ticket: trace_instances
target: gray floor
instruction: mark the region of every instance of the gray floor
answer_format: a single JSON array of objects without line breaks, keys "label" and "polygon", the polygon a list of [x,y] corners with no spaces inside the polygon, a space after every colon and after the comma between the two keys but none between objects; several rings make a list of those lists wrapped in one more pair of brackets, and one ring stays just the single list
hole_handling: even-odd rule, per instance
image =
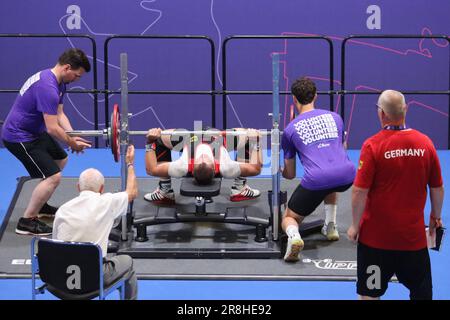
[{"label": "gray floor", "polygon": [[[338,225],[342,240],[335,242],[328,242],[319,233],[305,237],[305,247],[299,263],[287,263],[280,259],[135,259],[135,265],[139,278],[144,279],[260,279],[285,280],[289,279],[350,280],[356,279],[356,247],[346,239],[345,233],[350,221],[350,192],[348,191],[340,196],[338,204]],[[132,246],[144,246],[158,248],[178,247],[183,248],[243,248],[264,247],[277,245],[273,243],[260,244],[253,241],[254,235],[253,227],[228,224],[203,223],[181,223],[153,226],[149,226],[147,230],[150,241],[143,243],[132,243]],[[29,258],[30,254],[29,244],[32,237],[15,235],[14,230],[17,222],[24,210],[36,182],[31,180],[24,183],[10,216],[0,241],[0,277],[16,278],[30,276]],[[260,199],[247,202],[231,203],[228,200],[230,181],[223,181],[221,195],[214,198],[214,203],[208,205],[208,210],[220,210],[227,207],[245,206],[248,215],[268,217],[269,211],[267,200],[267,190],[271,189],[271,180],[258,178],[249,180],[249,184],[263,192]],[[143,177],[139,182],[140,196],[135,202],[134,209],[136,217],[155,215],[155,208],[142,198],[145,193],[154,189],[158,180]],[[49,202],[54,205],[59,205],[76,196],[76,178],[65,178]],[[106,191],[118,191],[120,184],[120,178],[106,178]],[[189,210],[193,208],[192,199],[178,196],[177,200],[181,209]],[[282,180],[282,189],[291,194],[298,183]],[[323,218],[323,209],[321,205],[308,220]],[[179,183],[174,181],[174,187],[177,193]]]}]

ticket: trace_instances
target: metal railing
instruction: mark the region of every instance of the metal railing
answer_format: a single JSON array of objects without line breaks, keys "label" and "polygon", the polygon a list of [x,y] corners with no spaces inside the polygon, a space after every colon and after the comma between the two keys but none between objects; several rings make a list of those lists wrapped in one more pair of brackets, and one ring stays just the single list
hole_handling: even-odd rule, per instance
[{"label": "metal railing", "polygon": [[[92,46],[92,52],[93,64],[92,68],[93,72],[93,90],[67,90],[66,93],[88,93],[93,94],[94,98],[94,129],[97,130],[98,128],[98,94],[99,92],[97,84],[97,50],[96,41],[92,37],[88,35],[72,34],[0,34],[0,38],[82,38],[87,39],[91,42]],[[17,93],[21,90],[20,89],[0,89],[0,93]],[[95,146],[98,147],[98,140],[96,137],[95,142]]]},{"label": "metal railing", "polygon": [[[346,90],[346,51],[346,44],[353,39],[441,39],[446,40],[449,44],[449,61],[448,65],[449,75],[448,90],[402,90],[401,92],[404,94],[427,95],[448,95],[448,110],[450,115],[450,37],[443,35],[351,35],[344,39],[341,46],[341,89],[339,93],[342,97],[340,104],[340,114],[345,124],[345,95],[349,94],[356,95],[356,94],[367,95],[379,94],[383,91],[368,91]],[[450,149],[450,118],[449,116],[448,125],[448,149]]]},{"label": "metal railing", "polygon": [[[330,96],[330,110],[333,110],[334,100],[334,94],[336,93],[334,90],[334,53],[332,40],[325,36],[308,36],[286,35],[237,35],[228,37],[223,41],[222,50],[222,87],[223,91],[221,92],[223,105],[222,107],[223,119],[223,128],[227,128],[227,96],[232,94],[247,95],[271,95],[273,91],[267,90],[249,90],[243,91],[231,90],[227,90],[227,44],[235,40],[322,40],[327,42],[329,47],[329,76],[330,78],[329,91],[318,91],[317,94],[326,94]],[[279,94],[282,95],[291,94],[290,91],[280,91]]]},{"label": "metal railing", "polygon": [[[345,123],[345,95],[369,95],[378,94],[382,91],[368,91],[346,90],[346,70],[347,66],[346,55],[346,45],[354,39],[441,39],[447,41],[450,49],[450,37],[445,35],[354,35],[344,38],[341,47],[341,90],[334,90],[334,62],[333,43],[328,37],[322,36],[271,35],[239,35],[227,37],[222,44],[222,91],[216,90],[215,44],[213,40],[206,36],[177,35],[173,36],[155,35],[115,35],[107,38],[104,43],[104,89],[98,89],[97,52],[96,42],[90,35],[70,34],[0,34],[0,38],[84,38],[89,40],[92,45],[93,67],[93,89],[83,90],[68,90],[67,93],[93,94],[94,100],[94,129],[98,131],[98,94],[105,94],[105,127],[109,127],[109,104],[108,95],[113,94],[120,94],[120,90],[109,90],[108,48],[110,42],[115,39],[140,39],[197,40],[207,41],[210,48],[210,79],[211,83],[210,90],[130,90],[128,94],[204,95],[211,95],[211,119],[212,127],[216,127],[216,95],[222,95],[222,128],[227,128],[227,99],[229,95],[272,95],[272,90],[228,90],[227,65],[229,63],[227,53],[228,44],[232,41],[241,40],[322,40],[327,42],[329,47],[329,74],[330,82],[328,91],[318,91],[318,94],[330,95],[330,110],[333,110],[335,94],[343,96],[340,100],[340,114]],[[403,94],[432,95],[448,95],[448,109],[450,115],[450,50],[449,51],[449,77],[448,90],[402,90]],[[17,93],[21,89],[0,88],[0,93]],[[450,149],[450,116],[448,126],[448,149]],[[280,95],[292,94],[288,91],[279,91]],[[95,146],[98,147],[98,138],[95,138]]]},{"label": "metal railing", "polygon": [[106,39],[104,45],[104,73],[105,84],[104,86],[105,90],[103,92],[105,95],[105,127],[108,127],[109,111],[109,102],[108,98],[109,94],[119,94],[121,90],[109,90],[109,82],[108,61],[109,57],[108,50],[109,43],[113,40],[118,39],[144,39],[151,40],[149,39],[181,40],[194,40],[207,41],[210,47],[210,57],[211,61],[210,68],[211,85],[210,90],[201,91],[189,90],[129,90],[127,94],[162,94],[195,95],[211,95],[211,102],[212,118],[211,122],[213,127],[215,127],[216,123],[215,81],[215,45],[213,40],[206,36],[180,35],[114,35]]}]

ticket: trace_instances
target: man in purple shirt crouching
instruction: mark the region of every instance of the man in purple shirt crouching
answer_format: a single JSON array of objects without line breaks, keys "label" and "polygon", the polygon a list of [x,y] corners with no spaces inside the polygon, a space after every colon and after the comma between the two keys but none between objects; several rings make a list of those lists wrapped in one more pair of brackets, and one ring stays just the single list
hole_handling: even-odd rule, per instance
[{"label": "man in purple shirt crouching", "polygon": [[64,112],[62,103],[67,84],[77,80],[86,72],[90,72],[90,63],[84,52],[78,49],[69,49],[60,56],[56,65],[51,69],[43,70],[31,76],[23,85],[2,127],[2,139],[5,146],[24,166],[32,178],[41,179],[33,191],[28,205],[15,230],[17,234],[48,235],[52,233],[52,228],[37,218],[41,216],[54,216],[57,208],[46,204],[61,181],[61,171],[67,163],[67,154],[55,139],[67,144],[73,152],[78,153],[91,146],[90,142],[79,137],[70,137],[64,132],[73,130],[69,120]]},{"label": "man in purple shirt crouching", "polygon": [[317,98],[317,91],[314,82],[307,78],[300,78],[294,82],[291,88],[293,99],[299,114],[284,130],[281,143],[284,154],[284,166],[282,174],[285,179],[294,179],[296,175],[296,156],[297,154],[304,168],[304,174],[299,185],[290,197],[282,222],[282,227],[288,237],[287,251],[284,257],[284,261],[299,261],[299,252],[303,249],[304,243],[299,233],[299,226],[307,215],[311,214],[324,200],[325,216],[325,223],[321,233],[330,241],[339,241],[339,235],[336,224],[337,198],[337,192],[343,192],[352,186],[355,175],[355,167],[348,157],[343,144],[343,122],[340,116],[333,112],[319,109],[315,109],[314,105]]}]

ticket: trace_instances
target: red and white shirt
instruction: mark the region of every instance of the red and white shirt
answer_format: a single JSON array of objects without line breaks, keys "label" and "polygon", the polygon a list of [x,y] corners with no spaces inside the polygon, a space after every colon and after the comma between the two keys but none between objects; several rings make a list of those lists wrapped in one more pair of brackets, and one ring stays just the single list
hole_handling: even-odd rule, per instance
[{"label": "red and white shirt", "polygon": [[360,224],[359,242],[371,247],[389,250],[419,250],[427,247],[424,220],[424,210],[427,194],[427,186],[434,188],[441,187],[443,183],[441,173],[440,163],[434,146],[431,140],[425,135],[416,130],[407,129],[405,130],[383,130],[365,141],[361,150],[360,160],[354,186],[369,190],[365,209]]},{"label": "red and white shirt", "polygon": [[215,177],[236,178],[241,174],[239,162],[231,160],[229,153],[224,146],[220,146],[218,151],[219,155],[216,157],[210,144],[202,143],[195,147],[190,153],[187,144],[183,149],[183,153],[179,159],[170,163],[168,174],[172,177],[179,178],[188,175],[192,175],[194,167],[194,165],[202,155],[205,155],[213,161],[214,161],[215,171]]},{"label": "red and white shirt", "polygon": [[[212,161],[214,162],[215,174],[215,176],[220,176],[220,163],[216,158],[214,154],[213,149],[210,144],[206,143],[201,143],[196,146],[194,151],[194,155],[190,157],[188,165],[188,173],[192,175],[193,173],[194,168],[194,164],[204,155]],[[186,150],[182,151],[185,152]]]}]

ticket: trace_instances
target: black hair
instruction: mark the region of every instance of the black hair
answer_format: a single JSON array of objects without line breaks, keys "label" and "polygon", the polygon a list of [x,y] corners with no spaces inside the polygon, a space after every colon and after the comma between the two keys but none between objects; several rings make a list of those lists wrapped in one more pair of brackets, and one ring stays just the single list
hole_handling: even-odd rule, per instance
[{"label": "black hair", "polygon": [[302,77],[294,81],[294,82],[291,87],[291,92],[296,98],[300,104],[305,105],[310,103],[313,101],[317,91],[315,83],[313,81],[306,77]]}]

